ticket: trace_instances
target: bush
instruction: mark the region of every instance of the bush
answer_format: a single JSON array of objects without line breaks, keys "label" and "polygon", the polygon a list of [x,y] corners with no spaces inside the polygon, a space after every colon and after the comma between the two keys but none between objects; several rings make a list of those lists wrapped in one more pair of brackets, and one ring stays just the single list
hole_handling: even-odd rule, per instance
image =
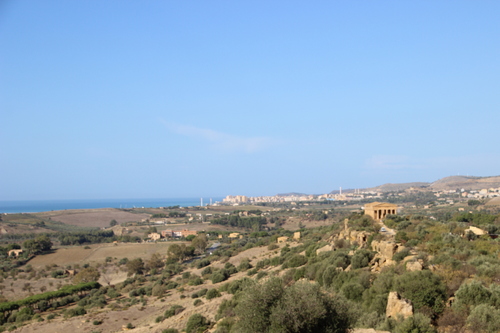
[{"label": "bush", "polygon": [[405,249],[403,250],[398,252],[394,254],[392,259],[397,262],[399,262],[409,255],[410,254],[410,250],[409,249]]},{"label": "bush", "polygon": [[212,276],[211,280],[213,284],[225,281],[226,280],[229,278],[229,274],[224,270],[220,270],[212,274]]},{"label": "bush", "polygon": [[162,333],[179,333],[179,331],[177,329],[169,328],[164,330],[163,329]]},{"label": "bush", "polygon": [[438,276],[429,271],[418,271],[414,272],[407,272],[402,275],[397,277],[394,282],[394,286],[400,295],[412,301],[414,308],[417,312],[423,312],[428,313],[431,319],[435,319],[444,309],[444,302],[447,298],[446,287]]},{"label": "bush", "polygon": [[166,311],[164,315],[165,318],[169,318],[182,312],[185,308],[179,305],[173,305],[169,308],[171,309],[166,310]]},{"label": "bush", "polygon": [[294,254],[282,265],[283,269],[288,268],[298,267],[303,265],[307,263],[307,259],[305,256],[298,254]]},{"label": "bush", "polygon": [[240,319],[236,324],[238,332],[246,333],[257,332],[344,332],[352,326],[353,316],[348,312],[347,304],[339,298],[334,298],[322,292],[319,285],[308,282],[298,282],[287,288],[283,286],[281,279],[277,278],[272,278],[262,284],[258,284],[245,290],[235,310]]},{"label": "bush", "polygon": [[199,314],[193,314],[188,320],[186,326],[186,332],[189,333],[195,333],[200,331],[202,332],[207,329],[210,324],[209,320],[207,319],[203,316]]},{"label": "bush", "polygon": [[165,287],[163,285],[157,284],[153,286],[152,291],[152,296],[161,297],[165,292]]},{"label": "bush", "polygon": [[491,292],[478,281],[474,281],[462,284],[456,293],[456,301],[453,306],[457,307],[464,306],[468,308],[473,307],[477,305],[485,303],[489,303]]},{"label": "bush", "polygon": [[277,244],[273,243],[269,245],[268,246],[268,250],[272,251],[273,250],[278,249],[279,247]]},{"label": "bush", "polygon": [[194,276],[196,277],[191,277],[191,278],[188,283],[189,285],[194,286],[195,286],[203,284],[203,280],[198,276]]},{"label": "bush", "polygon": [[212,268],[210,267],[206,267],[201,273],[204,277],[204,275],[208,275],[212,274]]},{"label": "bush", "polygon": [[78,307],[72,309],[68,309],[65,314],[65,317],[69,318],[71,317],[84,315],[87,313],[85,309],[82,307],[78,306]]},{"label": "bush", "polygon": [[215,288],[208,290],[208,292],[206,294],[206,299],[208,300],[222,296],[221,295],[221,293]]},{"label": "bush", "polygon": [[365,249],[361,249],[357,251],[356,251],[354,255],[352,256],[351,261],[352,269],[367,267],[372,259],[374,255],[374,253]]},{"label": "bush", "polygon": [[431,319],[420,313],[417,313],[409,317],[402,322],[396,326],[395,333],[409,333],[407,332],[416,333],[435,333],[436,331],[431,325]]},{"label": "bush", "polygon": [[199,260],[196,264],[196,268],[198,268],[199,269],[207,266],[210,265],[210,261],[207,259],[203,259]]},{"label": "bush", "polygon": [[247,258],[246,258],[242,260],[238,266],[238,271],[243,272],[241,271],[245,271],[253,267],[252,266],[250,263],[250,260]]},{"label": "bush", "polygon": [[199,299],[196,299],[193,303],[194,306],[197,306],[203,304],[203,301],[202,300],[198,298]]},{"label": "bush", "polygon": [[500,331],[500,309],[497,309],[492,306],[485,304],[481,304],[472,309],[471,313],[467,319],[467,325],[475,331],[485,332],[492,333],[496,333]]}]

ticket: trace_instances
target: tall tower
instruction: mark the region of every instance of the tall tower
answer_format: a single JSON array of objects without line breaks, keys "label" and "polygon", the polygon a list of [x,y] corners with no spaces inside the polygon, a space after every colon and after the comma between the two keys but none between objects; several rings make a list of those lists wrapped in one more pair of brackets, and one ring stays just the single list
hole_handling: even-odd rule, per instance
[{"label": "tall tower", "polygon": [[200,206],[203,207],[203,198],[200,198]]},{"label": "tall tower", "polygon": [[340,195],[342,195],[342,187],[340,187]]}]

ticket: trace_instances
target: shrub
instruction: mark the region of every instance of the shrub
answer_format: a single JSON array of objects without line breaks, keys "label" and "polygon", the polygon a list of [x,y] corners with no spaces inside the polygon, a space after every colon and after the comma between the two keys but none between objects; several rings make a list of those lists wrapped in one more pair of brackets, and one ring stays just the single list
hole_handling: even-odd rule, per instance
[{"label": "shrub", "polygon": [[196,277],[192,277],[189,281],[188,284],[192,286],[195,286],[203,284],[203,280],[198,276],[194,276]]},{"label": "shrub", "polygon": [[199,269],[207,266],[210,265],[210,261],[207,259],[203,259],[199,260],[196,264],[196,268],[198,268]]},{"label": "shrub", "polygon": [[205,317],[201,315],[196,313],[191,316],[188,320],[186,326],[186,332],[189,333],[195,333],[199,331],[203,331],[207,329],[210,324],[209,320],[205,318]]},{"label": "shrub", "polygon": [[417,271],[415,272],[407,272],[402,275],[397,277],[394,282],[394,287],[399,294],[406,298],[411,300],[416,311],[424,311],[430,315],[431,319],[435,319],[444,309],[444,302],[447,297],[446,291],[446,287],[438,276],[429,271]]},{"label": "shrub", "polygon": [[481,304],[472,309],[471,313],[467,319],[467,325],[473,329],[474,331],[478,331],[491,333],[495,333],[500,331],[500,309],[497,309],[492,306],[485,304]]},{"label": "shrub", "polygon": [[410,254],[410,250],[409,249],[405,249],[403,250],[398,252],[394,254],[392,259],[397,262],[399,262],[409,255]]},{"label": "shrub", "polygon": [[481,304],[489,302],[491,296],[491,292],[478,281],[474,281],[462,284],[456,293],[456,301],[454,305],[456,307],[464,306],[468,307],[472,307]]},{"label": "shrub", "polygon": [[238,271],[234,265],[228,262],[227,262],[224,267],[225,270],[228,275],[231,275],[237,273]]},{"label": "shrub", "polygon": [[298,254],[293,254],[288,260],[284,262],[282,266],[285,270],[285,268],[289,268],[298,267],[303,265],[307,263],[307,259],[305,256]]},{"label": "shrub", "polygon": [[238,332],[246,333],[257,332],[344,332],[352,326],[353,317],[347,310],[347,306],[342,300],[323,293],[318,285],[307,282],[298,282],[287,288],[284,287],[282,281],[278,278],[272,278],[262,284],[258,284],[245,290],[235,311],[241,320],[235,324]]},{"label": "shrub", "polygon": [[173,305],[169,308],[171,309],[166,310],[165,315],[164,313],[165,318],[169,318],[180,313],[184,310],[184,309],[185,308],[179,305]]},{"label": "shrub", "polygon": [[365,249],[361,249],[357,251],[356,251],[354,255],[352,256],[351,261],[352,268],[354,269],[366,267],[368,266],[374,255],[374,253]]},{"label": "shrub", "polygon": [[208,290],[208,292],[206,294],[206,299],[208,300],[222,296],[221,295],[221,293],[215,288]]},{"label": "shrub", "polygon": [[64,271],[60,270],[56,270],[51,273],[51,276],[54,278],[60,278],[65,276]]},{"label": "shrub", "polygon": [[164,330],[163,329],[162,333],[179,333],[179,331],[177,329],[169,328]]},{"label": "shrub", "polygon": [[225,270],[221,270],[212,274],[212,276],[211,280],[213,284],[217,283],[222,282],[228,279],[229,275]]},{"label": "shrub", "polygon": [[65,314],[65,317],[70,318],[70,317],[79,316],[83,315],[87,313],[85,309],[82,307],[78,306],[78,307],[72,309],[68,309]]},{"label": "shrub", "polygon": [[200,273],[203,275],[208,275],[212,274],[212,269],[211,267],[207,267]]},{"label": "shrub", "polygon": [[431,325],[431,319],[420,313],[417,313],[409,317],[402,322],[396,326],[395,333],[406,333],[410,332],[415,333],[435,333],[436,331]]},{"label": "shrub", "polygon": [[197,306],[203,304],[203,301],[202,300],[198,298],[199,299],[196,299],[193,303],[194,306]]},{"label": "shrub", "polygon": [[165,291],[165,287],[159,284],[156,284],[152,289],[152,296],[160,297],[163,296],[163,295]]},{"label": "shrub", "polygon": [[248,258],[244,258],[240,263],[238,266],[238,271],[241,271],[239,272],[245,271],[253,267],[252,266],[250,263],[250,260]]}]

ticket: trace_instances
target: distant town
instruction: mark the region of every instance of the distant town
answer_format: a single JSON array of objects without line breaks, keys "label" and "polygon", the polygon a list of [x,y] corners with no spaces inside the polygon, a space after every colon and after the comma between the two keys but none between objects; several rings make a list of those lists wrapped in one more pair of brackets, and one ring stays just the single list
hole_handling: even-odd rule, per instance
[{"label": "distant town", "polygon": [[[383,191],[363,190],[350,190],[343,192],[341,188],[339,193],[333,193],[317,195],[294,194],[288,195],[262,196],[253,197],[241,195],[228,195],[222,200],[222,204],[232,205],[268,203],[282,203],[305,202],[330,200],[343,201],[358,201],[368,199],[377,199],[382,198],[388,194]],[[478,190],[467,190],[463,188],[452,190],[430,190],[425,187],[411,187],[397,193],[400,196],[405,196],[409,194],[421,192],[432,192],[438,198],[444,198],[451,195],[458,195],[462,198],[475,199],[483,199],[496,197],[500,196],[500,187],[492,188],[486,188]]]}]

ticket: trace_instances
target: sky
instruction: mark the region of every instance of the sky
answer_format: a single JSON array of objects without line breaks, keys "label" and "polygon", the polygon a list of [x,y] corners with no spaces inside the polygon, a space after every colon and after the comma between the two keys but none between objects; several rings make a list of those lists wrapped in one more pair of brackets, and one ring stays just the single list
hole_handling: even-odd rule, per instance
[{"label": "sky", "polygon": [[491,176],[500,174],[500,93],[500,2],[496,1],[251,1],[0,0],[0,200],[142,198],[169,198],[238,195],[259,196],[290,192],[321,194],[334,190],[372,187],[386,183],[429,182],[453,175]]}]

